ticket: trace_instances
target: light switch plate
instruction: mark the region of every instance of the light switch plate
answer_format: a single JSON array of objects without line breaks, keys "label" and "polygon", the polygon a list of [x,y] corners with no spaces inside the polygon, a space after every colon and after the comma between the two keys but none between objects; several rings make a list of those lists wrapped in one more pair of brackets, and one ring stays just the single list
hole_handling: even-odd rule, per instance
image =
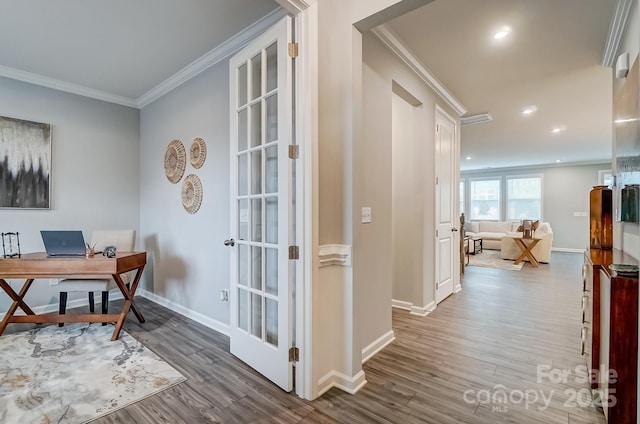
[{"label": "light switch plate", "polygon": [[371,223],[372,221],[372,214],[371,207],[362,207],[361,214],[361,222],[364,223]]}]

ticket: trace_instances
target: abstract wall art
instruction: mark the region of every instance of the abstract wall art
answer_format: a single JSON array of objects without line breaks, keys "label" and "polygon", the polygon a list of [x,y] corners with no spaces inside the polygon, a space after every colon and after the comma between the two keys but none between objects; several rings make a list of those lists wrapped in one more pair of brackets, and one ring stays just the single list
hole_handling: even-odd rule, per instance
[{"label": "abstract wall art", "polygon": [[13,118],[0,116],[0,208],[50,209],[51,156],[51,125]]}]

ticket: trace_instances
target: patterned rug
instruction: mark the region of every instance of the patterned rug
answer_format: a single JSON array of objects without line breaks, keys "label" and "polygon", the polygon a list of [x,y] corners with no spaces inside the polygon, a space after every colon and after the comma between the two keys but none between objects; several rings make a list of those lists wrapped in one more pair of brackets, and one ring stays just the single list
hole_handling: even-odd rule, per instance
[{"label": "patterned rug", "polygon": [[518,265],[514,265],[514,260],[505,260],[500,258],[500,251],[494,250],[485,250],[475,255],[469,255],[469,264],[466,266],[474,266],[516,271],[520,271],[523,266],[523,261]]},{"label": "patterned rug", "polygon": [[186,380],[181,374],[123,330],[118,341],[111,341],[113,325],[79,323],[62,326],[48,325],[20,333],[0,336],[0,423],[82,423],[101,417]]}]

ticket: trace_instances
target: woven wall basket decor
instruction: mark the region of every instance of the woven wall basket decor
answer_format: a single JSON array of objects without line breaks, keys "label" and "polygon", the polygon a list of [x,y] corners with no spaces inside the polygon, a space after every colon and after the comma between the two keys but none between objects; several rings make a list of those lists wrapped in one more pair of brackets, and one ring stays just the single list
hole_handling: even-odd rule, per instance
[{"label": "woven wall basket decor", "polygon": [[182,188],[182,204],[186,211],[191,214],[195,214],[199,209],[201,205],[203,192],[200,179],[194,174],[189,174],[184,180]]},{"label": "woven wall basket decor", "polygon": [[195,138],[190,147],[190,162],[193,167],[197,169],[201,168],[205,161],[207,152],[205,141],[201,138]]},{"label": "woven wall basket decor", "polygon": [[186,166],[186,153],[184,145],[178,140],[172,140],[169,144],[165,153],[164,161],[165,173],[168,180],[172,183],[178,183],[183,176]]}]

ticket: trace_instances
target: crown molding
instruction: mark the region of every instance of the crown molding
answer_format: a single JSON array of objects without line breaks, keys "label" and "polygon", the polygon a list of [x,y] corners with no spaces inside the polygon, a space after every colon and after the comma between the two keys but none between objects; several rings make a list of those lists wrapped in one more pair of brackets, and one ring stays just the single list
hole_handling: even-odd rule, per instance
[{"label": "crown molding", "polygon": [[138,107],[137,101],[133,99],[71,83],[48,77],[38,74],[28,72],[0,65],[0,76],[33,84],[56,90],[104,101],[135,108]]},{"label": "crown molding", "polygon": [[372,29],[371,32],[393,53],[401,60],[447,103],[460,117],[468,111],[453,95],[420,61],[400,40],[386,25],[381,25]]},{"label": "crown molding", "polygon": [[328,245],[323,245],[319,246],[319,252],[318,252],[320,267],[335,265],[349,267],[352,265],[352,252],[351,245],[330,244]]},{"label": "crown molding", "polygon": [[621,39],[624,32],[632,4],[634,0],[616,0],[615,6],[611,21],[603,55],[602,62],[603,66],[611,68],[613,67],[620,44]]},{"label": "crown molding", "polygon": [[168,93],[190,79],[212,66],[227,58],[245,46],[250,41],[257,36],[276,23],[282,18],[287,15],[287,11],[280,7],[276,9],[218,46],[190,64],[137,99],[136,102],[138,107],[142,108]]}]

